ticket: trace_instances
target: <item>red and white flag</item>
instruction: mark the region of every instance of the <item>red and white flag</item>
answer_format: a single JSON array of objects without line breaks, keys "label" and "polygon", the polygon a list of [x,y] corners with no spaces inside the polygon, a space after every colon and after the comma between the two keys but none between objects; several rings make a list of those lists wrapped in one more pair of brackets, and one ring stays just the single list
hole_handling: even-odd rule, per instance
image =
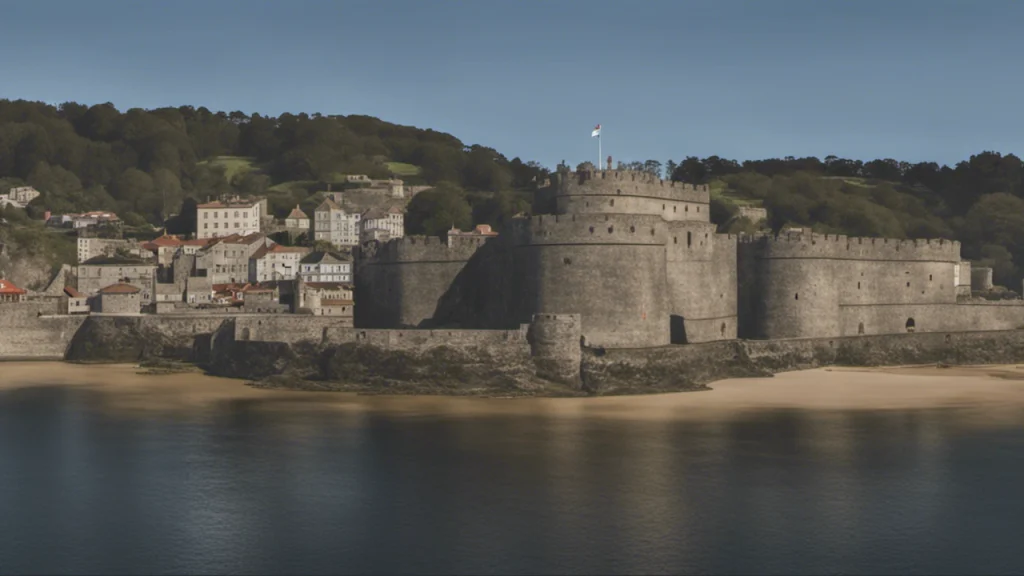
[{"label": "red and white flag", "polygon": [[592,137],[598,137],[600,136],[601,126],[599,123],[592,132]]}]

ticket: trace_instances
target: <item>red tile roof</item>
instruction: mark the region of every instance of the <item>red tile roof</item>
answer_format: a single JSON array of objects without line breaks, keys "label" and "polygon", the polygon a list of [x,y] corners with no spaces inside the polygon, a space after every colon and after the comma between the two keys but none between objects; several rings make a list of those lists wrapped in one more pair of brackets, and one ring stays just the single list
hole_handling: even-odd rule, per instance
[{"label": "red tile roof", "polygon": [[15,295],[23,295],[27,294],[27,291],[20,288],[15,285],[8,280],[4,279],[0,281],[0,294]]},{"label": "red tile roof", "polygon": [[99,293],[104,294],[134,294],[139,292],[142,290],[135,286],[125,283],[118,283],[106,287],[99,290]]},{"label": "red tile roof", "polygon": [[74,298],[81,298],[86,297],[83,295],[74,288],[70,286],[66,286],[63,291],[67,296]]},{"label": "red tile roof", "polygon": [[300,209],[298,204],[291,212],[287,217],[287,219],[309,219],[309,217]]}]

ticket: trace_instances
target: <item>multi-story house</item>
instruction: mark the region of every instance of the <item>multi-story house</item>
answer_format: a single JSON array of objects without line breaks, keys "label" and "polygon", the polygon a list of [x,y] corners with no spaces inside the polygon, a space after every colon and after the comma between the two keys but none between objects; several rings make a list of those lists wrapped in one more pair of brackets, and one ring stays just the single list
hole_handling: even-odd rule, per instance
[{"label": "multi-story house", "polygon": [[105,287],[119,283],[127,283],[139,288],[141,304],[146,305],[154,301],[156,274],[156,267],[155,263],[140,259],[120,257],[97,256],[77,265],[78,291],[83,294],[93,296]]},{"label": "multi-story house", "polygon": [[297,204],[296,206],[287,217],[285,220],[285,227],[290,230],[308,232],[310,228],[311,223],[308,215],[300,209],[300,208]]},{"label": "multi-story house", "polygon": [[265,200],[259,199],[246,200],[238,198],[233,198],[197,205],[197,238],[217,238],[236,234],[244,236],[259,233],[262,229],[262,221],[266,207]]},{"label": "multi-story house", "polygon": [[265,246],[259,249],[250,256],[248,282],[263,282],[281,280],[295,280],[298,274],[302,257],[309,253],[311,249],[304,247],[291,247],[275,244],[271,246]]},{"label": "multi-story house", "polygon": [[352,282],[352,262],[339,255],[321,251],[317,251],[309,254],[300,261],[300,267],[299,276],[303,282],[329,282],[348,283]]},{"label": "multi-story house", "polygon": [[296,307],[296,313],[300,309],[307,309],[314,315],[338,316],[343,320],[347,318],[350,323],[354,315],[353,290],[351,284],[332,282],[315,282],[307,283],[300,281],[298,287],[298,294],[295,301]]},{"label": "multi-story house", "polygon": [[116,256],[119,252],[137,258],[144,258],[143,247],[137,240],[88,237],[78,237],[77,242],[77,252],[78,262],[82,263],[98,256]]},{"label": "multi-story house", "polygon": [[317,207],[314,213],[314,239],[328,242],[337,247],[346,246],[354,246],[359,244],[359,223],[362,216],[358,213],[347,213],[333,198],[327,198]]},{"label": "multi-story house", "polygon": [[247,282],[249,277],[249,264],[251,256],[261,248],[275,244],[261,233],[255,233],[244,236],[233,235],[216,239],[204,248],[200,249],[196,256],[195,270],[205,271],[205,276],[209,278],[211,284],[223,284],[241,282]]},{"label": "multi-story house", "polygon": [[162,266],[171,266],[177,254],[192,255],[197,254],[199,250],[209,244],[212,239],[207,238],[186,240],[177,236],[169,235],[164,235],[142,245],[142,248],[147,250],[157,256],[158,264]]},{"label": "multi-story house", "polygon": [[360,225],[360,238],[364,239],[369,235],[374,235],[373,231],[384,231],[387,238],[399,238],[404,237],[404,215],[401,209],[395,205],[386,210],[376,208],[368,210],[362,215],[362,219]]}]

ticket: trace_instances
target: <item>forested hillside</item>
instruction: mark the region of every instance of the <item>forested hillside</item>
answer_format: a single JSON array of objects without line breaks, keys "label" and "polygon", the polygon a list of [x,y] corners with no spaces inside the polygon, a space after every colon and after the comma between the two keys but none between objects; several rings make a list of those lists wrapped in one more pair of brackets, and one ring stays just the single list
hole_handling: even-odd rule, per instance
[{"label": "forested hillside", "polygon": [[504,157],[489,147],[465,145],[452,135],[399,125],[364,116],[281,115],[277,118],[239,112],[216,112],[189,106],[149,110],[133,109],[121,112],[108,103],[89,107],[71,102],[55,106],[36,102],[0,100],[0,190],[26,182],[46,194],[31,205],[30,215],[47,209],[57,213],[91,210],[116,210],[128,224],[159,223],[178,210],[186,196],[200,200],[228,192],[267,195],[272,209],[281,216],[327,183],[339,182],[342,174],[365,174],[375,178],[400,177],[410,184],[447,182],[460,193],[522,189],[547,172],[538,165]]}]

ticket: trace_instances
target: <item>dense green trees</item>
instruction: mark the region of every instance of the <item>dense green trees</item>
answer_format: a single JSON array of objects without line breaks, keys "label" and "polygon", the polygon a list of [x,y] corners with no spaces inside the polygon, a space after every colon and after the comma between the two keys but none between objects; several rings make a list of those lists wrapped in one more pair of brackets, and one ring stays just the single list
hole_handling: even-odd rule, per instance
[{"label": "dense green trees", "polygon": [[[449,134],[392,124],[367,116],[325,116],[318,114],[283,114],[277,118],[239,112],[218,112],[187,106],[151,110],[133,109],[122,112],[110,104],[87,106],[71,102],[56,107],[37,102],[0,100],[0,180],[12,186],[27,183],[45,193],[29,209],[36,217],[44,210],[60,212],[100,209],[117,210],[123,217],[161,223],[179,208],[184,197],[202,200],[230,192],[265,194],[273,184],[298,181],[311,183],[337,181],[341,174],[358,173],[381,179],[391,176],[386,162],[399,162],[423,167],[419,176],[402,176],[410,184],[450,182],[468,191],[497,191],[530,188],[546,177],[548,171],[535,162],[508,159],[489,147],[467,146]],[[228,155],[257,167],[232,174],[208,160]],[[271,200],[272,209],[285,212],[306,198],[296,198],[289,190]]]}]

